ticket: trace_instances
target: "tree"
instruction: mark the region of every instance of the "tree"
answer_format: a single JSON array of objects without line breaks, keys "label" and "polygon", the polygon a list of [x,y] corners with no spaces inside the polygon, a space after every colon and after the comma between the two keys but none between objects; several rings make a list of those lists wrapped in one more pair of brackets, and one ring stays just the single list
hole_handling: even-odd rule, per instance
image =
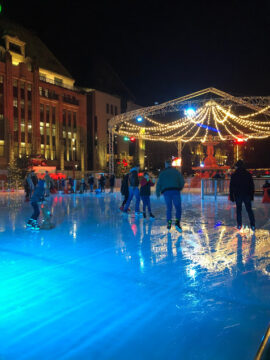
[{"label": "tree", "polygon": [[31,168],[31,163],[30,158],[26,155],[21,155],[23,156],[13,159],[8,165],[8,180],[9,186],[10,188],[14,188],[22,186],[24,182],[24,180],[27,174]]},{"label": "tree", "polygon": [[17,159],[12,159],[8,165],[8,181],[9,187],[10,189],[14,189],[22,185],[21,176],[21,171],[17,164]]}]

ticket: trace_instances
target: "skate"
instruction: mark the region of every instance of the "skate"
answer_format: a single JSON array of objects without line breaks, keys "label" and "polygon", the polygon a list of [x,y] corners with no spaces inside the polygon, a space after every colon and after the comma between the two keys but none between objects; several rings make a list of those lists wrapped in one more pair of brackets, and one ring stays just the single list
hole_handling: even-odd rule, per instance
[{"label": "skate", "polygon": [[176,230],[181,233],[182,233],[182,229],[180,223],[180,221],[178,220],[176,220],[175,225]]},{"label": "skate", "polygon": [[36,220],[33,220],[32,227],[30,228],[37,231],[40,230],[40,226],[38,224]]},{"label": "skate", "polygon": [[172,220],[169,220],[167,223],[167,227],[168,231],[170,231],[172,223]]},{"label": "skate", "polygon": [[141,216],[144,215],[140,212],[135,212],[135,216]]},{"label": "skate", "polygon": [[28,227],[32,227],[34,220],[30,218],[27,223],[26,226]]},{"label": "skate", "polygon": [[123,212],[124,210],[124,206],[122,206],[118,209]]},{"label": "skate", "polygon": [[252,224],[251,229],[254,233],[256,229],[255,225],[254,224],[253,226]]},{"label": "skate", "polygon": [[151,213],[150,212],[150,217],[151,219],[155,219],[155,216]]},{"label": "skate", "polygon": [[242,225],[237,225],[237,227],[236,227],[238,231],[241,231],[242,229]]}]

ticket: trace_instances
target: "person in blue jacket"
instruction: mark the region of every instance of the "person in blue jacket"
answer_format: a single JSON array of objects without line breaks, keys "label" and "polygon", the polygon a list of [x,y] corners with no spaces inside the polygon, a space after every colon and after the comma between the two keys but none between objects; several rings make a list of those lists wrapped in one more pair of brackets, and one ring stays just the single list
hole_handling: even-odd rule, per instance
[{"label": "person in blue jacket", "polygon": [[39,215],[40,215],[39,202],[44,201],[45,188],[44,184],[45,184],[44,180],[39,180],[37,185],[31,198],[31,204],[33,208],[33,213],[30,219],[28,220],[27,225],[27,226],[37,230],[40,228],[37,222]]},{"label": "person in blue jacket", "polygon": [[181,218],[181,197],[180,192],[183,188],[185,182],[183,177],[179,171],[176,168],[172,167],[172,163],[170,159],[165,162],[165,168],[160,174],[157,183],[156,190],[156,194],[159,199],[161,193],[164,195],[167,211],[167,229],[170,230],[172,222],[172,205],[174,205],[176,212],[176,217],[175,226],[177,231],[182,232],[182,229],[180,224]]}]

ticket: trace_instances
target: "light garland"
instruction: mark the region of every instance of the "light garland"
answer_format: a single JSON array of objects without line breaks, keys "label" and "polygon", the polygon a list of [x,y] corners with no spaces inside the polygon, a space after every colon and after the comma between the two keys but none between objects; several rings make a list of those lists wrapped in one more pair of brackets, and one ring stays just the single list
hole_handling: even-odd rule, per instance
[{"label": "light garland", "polygon": [[[213,100],[207,102],[201,107],[194,112],[194,116],[184,116],[168,123],[163,123],[147,116],[143,116],[143,124],[139,125],[134,123],[136,119],[135,117],[122,121],[118,129],[114,130],[115,134],[129,137],[134,136],[139,139],[155,141],[174,142],[180,140],[184,142],[197,141],[204,143],[207,139],[210,131],[216,131],[219,138],[223,141],[228,140],[228,136],[232,139],[258,139],[270,137],[270,121],[262,121],[255,118],[269,111],[270,105],[248,115],[235,115],[231,110],[231,106],[227,109]],[[211,122],[215,128],[211,129]]]}]

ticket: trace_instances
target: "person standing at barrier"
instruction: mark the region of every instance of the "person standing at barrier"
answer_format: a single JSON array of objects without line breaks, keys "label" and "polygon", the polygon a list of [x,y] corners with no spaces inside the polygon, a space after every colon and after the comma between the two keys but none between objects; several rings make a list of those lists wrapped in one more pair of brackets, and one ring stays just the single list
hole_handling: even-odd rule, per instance
[{"label": "person standing at barrier", "polygon": [[230,184],[230,199],[232,202],[236,201],[237,223],[237,229],[241,231],[242,225],[242,203],[244,203],[247,212],[249,217],[250,225],[252,230],[255,231],[255,219],[251,203],[254,198],[254,183],[251,175],[245,168],[243,160],[239,160],[235,165],[236,171],[232,174]]},{"label": "person standing at barrier", "polygon": [[183,177],[179,171],[176,168],[172,167],[172,163],[170,159],[165,162],[165,169],[160,173],[157,184],[156,189],[156,194],[159,199],[161,193],[162,195],[163,193],[167,209],[167,229],[170,230],[172,222],[172,205],[174,205],[176,212],[176,217],[175,226],[177,231],[182,232],[182,229],[180,224],[181,218],[181,197],[180,192],[183,188],[185,182]]}]

